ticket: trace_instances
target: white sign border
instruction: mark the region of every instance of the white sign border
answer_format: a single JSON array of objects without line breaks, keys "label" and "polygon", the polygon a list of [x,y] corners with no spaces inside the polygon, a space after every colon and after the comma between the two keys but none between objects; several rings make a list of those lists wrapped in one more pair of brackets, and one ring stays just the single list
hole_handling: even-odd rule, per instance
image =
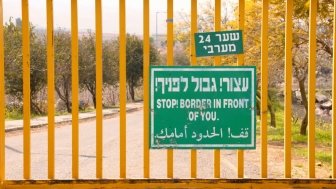
[{"label": "white sign border", "polygon": [[[255,123],[254,119],[255,113],[255,106],[251,112],[251,124],[252,129],[251,131],[252,135],[250,144],[193,144],[154,144],[154,111],[151,110],[154,110],[154,81],[155,80],[151,79],[151,87],[150,91],[151,99],[151,105],[150,109],[151,114],[151,121],[150,123],[151,131],[150,135],[151,139],[151,147],[155,149],[166,148],[175,148],[179,149],[184,148],[226,148],[228,149],[233,148],[255,148]],[[237,71],[250,71],[252,76],[251,79],[252,80],[251,99],[252,104],[255,104],[255,92],[254,94],[255,88],[255,69],[250,67],[243,67],[245,68],[239,67],[216,67],[212,68],[206,67],[204,71],[210,72]],[[154,78],[154,73],[157,71],[170,71],[174,72],[179,71],[186,71],[191,72],[196,71],[200,71],[201,67],[192,67],[188,68],[184,67],[178,68],[174,67],[168,68],[170,67],[152,67],[151,70],[150,78]]]}]

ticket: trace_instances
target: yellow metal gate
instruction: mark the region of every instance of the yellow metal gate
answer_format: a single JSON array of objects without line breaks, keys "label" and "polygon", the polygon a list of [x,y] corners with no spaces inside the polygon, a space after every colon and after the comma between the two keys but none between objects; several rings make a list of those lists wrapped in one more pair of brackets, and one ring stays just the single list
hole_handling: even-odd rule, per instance
[{"label": "yellow metal gate", "polygon": [[[287,0],[286,4],[285,41],[285,85],[284,144],[284,177],[277,179],[268,179],[267,126],[268,50],[268,26],[269,0],[262,0],[261,43],[261,111],[261,152],[260,156],[261,172],[260,178],[250,179],[244,179],[244,150],[237,150],[237,179],[226,179],[221,177],[220,170],[220,150],[214,150],[214,172],[213,179],[197,179],[197,150],[191,150],[190,179],[174,179],[173,160],[174,149],[167,150],[167,179],[157,179],[151,178],[150,169],[149,131],[149,96],[150,34],[149,30],[150,10],[150,0],[143,0],[143,31],[144,101],[144,124],[143,179],[133,179],[127,177],[126,166],[126,11],[125,0],[119,0],[119,48],[120,98],[120,179],[106,179],[103,175],[103,137],[102,122],[103,118],[102,107],[102,0],[95,0],[96,46],[96,97],[97,101],[96,114],[96,180],[82,180],[79,176],[79,137],[78,98],[79,94],[78,87],[79,80],[78,75],[78,33],[77,0],[71,0],[72,74],[72,180],[56,180],[55,175],[55,143],[54,76],[54,44],[53,37],[54,33],[53,14],[53,0],[46,0],[47,9],[47,44],[48,90],[48,180],[31,180],[30,123],[30,45],[29,18],[29,0],[22,0],[22,25],[23,87],[23,101],[24,123],[23,180],[6,180],[5,173],[5,100],[3,14],[3,0],[0,0],[0,188],[42,188],[46,187],[57,188],[207,188],[211,187],[218,188],[269,188],[273,187],[280,188],[336,188],[336,123],[336,112],[332,113],[333,122],[332,161],[332,179],[315,179],[315,104],[316,38],[317,0],[310,0],[309,37],[309,95],[308,141],[309,167],[307,179],[291,179],[291,148],[291,119],[292,111],[291,106],[292,92],[292,34],[293,0]],[[190,0],[191,6],[190,58],[192,66],[197,64],[193,37],[197,30],[197,0]],[[167,66],[173,65],[173,45],[174,27],[173,22],[167,22]],[[215,0],[215,9],[214,22],[216,32],[221,30],[221,0]],[[245,0],[239,0],[239,29],[244,30],[245,20]],[[167,20],[173,20],[173,0],[167,0]],[[336,77],[333,76],[333,105],[336,105]],[[336,43],[336,9],[334,9],[334,33],[333,42]],[[244,65],[244,55],[238,55],[237,66]],[[336,71],[336,49],[334,48],[333,70]],[[215,57],[214,65],[220,65],[220,57]]]}]

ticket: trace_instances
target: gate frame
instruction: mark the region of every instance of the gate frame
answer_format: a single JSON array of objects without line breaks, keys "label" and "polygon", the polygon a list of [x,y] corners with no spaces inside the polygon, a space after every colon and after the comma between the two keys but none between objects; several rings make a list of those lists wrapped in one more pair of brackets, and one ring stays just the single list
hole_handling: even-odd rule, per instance
[{"label": "gate frame", "polygon": [[[30,180],[30,90],[29,11],[28,0],[22,0],[23,64],[23,80],[24,138],[23,178],[28,180],[5,180],[5,116],[4,69],[3,0],[0,0],[0,189],[11,188],[39,188],[43,187],[60,188],[207,188],[211,187],[230,188],[269,188],[273,187],[292,188],[336,188],[336,138],[333,136],[332,147],[333,154],[332,161],[332,179],[315,179],[315,112],[316,73],[316,28],[317,6],[316,0],[310,0],[309,37],[309,71],[308,75],[309,81],[309,111],[308,120],[309,124],[308,143],[308,179],[291,179],[291,110],[290,106],[291,100],[291,85],[286,85],[285,100],[285,136],[284,148],[285,152],[284,175],[285,179],[267,179],[267,128],[268,40],[268,22],[269,0],[262,0],[261,53],[261,92],[262,96],[261,109],[261,175],[262,179],[220,179],[220,150],[214,150],[214,179],[203,179],[197,178],[197,150],[191,149],[191,177],[196,179],[177,179],[173,177],[174,169],[173,150],[168,150],[167,157],[167,175],[167,179],[126,179],[126,48],[126,0],[119,0],[120,50],[120,84],[121,88],[120,111],[120,179],[103,179],[102,171],[103,167],[102,162],[102,109],[100,100],[102,87],[101,47],[102,43],[102,13],[101,0],[96,0],[96,43],[98,47],[96,56],[97,66],[97,94],[98,98],[97,119],[97,166],[96,170],[97,180],[88,180],[78,179],[78,27],[77,0],[71,0],[71,19],[72,53],[72,80],[73,118],[72,127],[74,131],[72,137],[73,154],[72,159],[72,180],[54,180],[55,169],[54,164],[54,104],[53,100],[54,94],[53,90],[48,90],[48,119],[50,126],[48,132],[48,180]],[[150,63],[149,57],[150,49],[149,22],[149,0],[143,0],[144,18],[144,145],[148,147],[148,81],[149,75],[148,70]],[[46,0],[47,10],[48,88],[52,89],[54,75],[53,19],[53,0]],[[286,51],[285,60],[286,70],[285,74],[286,82],[291,83],[292,71],[291,64],[292,30],[293,0],[286,0]],[[173,65],[173,0],[167,0],[167,65]],[[197,32],[197,0],[191,0],[191,48],[190,56],[192,66],[197,64],[194,48],[193,34]],[[221,31],[221,0],[215,0],[215,31]],[[244,151],[238,150],[237,174],[238,178],[244,178]],[[144,148],[144,178],[150,178],[150,153],[148,148]],[[334,46],[333,51],[333,106],[336,106],[336,49]],[[239,0],[239,29],[244,30],[245,14],[245,0]],[[336,0],[334,6],[334,22],[333,41],[335,47],[336,41]],[[333,122],[332,133],[336,137],[336,111],[333,111],[332,118]],[[244,55],[239,55],[237,65],[244,65]],[[220,65],[220,57],[215,57],[214,65]]]},{"label": "gate frame", "polygon": [[273,187],[278,188],[291,188],[296,189],[308,188],[315,189],[319,188],[330,189],[336,189],[336,180],[326,179],[110,179],[102,179],[98,180],[28,180],[6,181],[0,185],[0,189],[41,188],[49,187],[54,188],[88,189],[97,188],[119,188],[145,188],[149,189],[154,188],[183,188],[187,189],[192,188],[217,188],[230,189],[234,188],[253,189],[268,189]]}]

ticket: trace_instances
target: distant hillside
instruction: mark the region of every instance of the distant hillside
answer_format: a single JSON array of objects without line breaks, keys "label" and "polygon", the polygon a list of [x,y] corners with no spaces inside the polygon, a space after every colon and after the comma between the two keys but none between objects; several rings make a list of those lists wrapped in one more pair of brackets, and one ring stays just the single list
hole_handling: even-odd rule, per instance
[{"label": "distant hillside", "polygon": [[[114,40],[118,38],[118,34],[110,33],[103,33],[103,38],[104,42],[106,40]],[[42,28],[36,28],[35,30],[37,34],[42,35],[46,35],[46,29]],[[78,37],[81,37],[87,34],[89,30],[81,30],[78,35],[80,36]],[[69,29],[57,28],[56,27],[55,32],[56,32],[60,30],[65,31],[71,32],[70,31]],[[142,39],[142,36],[141,37]]]}]

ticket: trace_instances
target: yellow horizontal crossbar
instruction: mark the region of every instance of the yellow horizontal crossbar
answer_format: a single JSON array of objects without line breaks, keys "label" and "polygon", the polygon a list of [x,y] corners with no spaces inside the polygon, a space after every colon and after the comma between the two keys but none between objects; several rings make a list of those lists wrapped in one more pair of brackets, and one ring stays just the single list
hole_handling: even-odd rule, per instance
[{"label": "yellow horizontal crossbar", "polygon": [[39,180],[5,181],[0,188],[9,189],[14,188],[18,189],[23,188],[46,188],[50,187],[54,188],[71,188],[75,189],[78,188],[82,189],[101,188],[196,188],[222,188],[226,189],[231,188],[245,188],[253,189],[284,188],[317,188],[336,189],[336,180],[328,179],[257,179],[130,179],[121,179],[119,180]]}]

